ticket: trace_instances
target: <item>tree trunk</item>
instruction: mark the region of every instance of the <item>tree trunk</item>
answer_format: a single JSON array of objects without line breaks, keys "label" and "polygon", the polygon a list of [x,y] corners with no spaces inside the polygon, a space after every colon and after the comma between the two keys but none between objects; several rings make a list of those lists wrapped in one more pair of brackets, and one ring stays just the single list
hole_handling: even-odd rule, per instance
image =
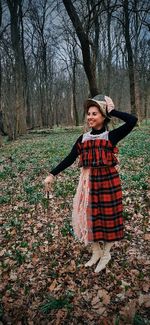
[{"label": "tree trunk", "polygon": [[78,16],[75,8],[71,1],[65,0],[63,0],[64,5],[69,16],[72,22],[75,29],[81,45],[82,54],[83,58],[83,65],[88,79],[91,96],[93,97],[99,93],[97,85],[96,76],[96,63],[94,60],[92,63],[91,52],[92,48],[90,48],[90,44],[89,39],[87,34],[84,30],[80,20]]},{"label": "tree trunk", "polygon": [[[2,76],[1,69],[1,56],[0,58],[0,125],[2,124],[3,126],[2,118],[1,103],[1,85],[2,81],[1,76]],[[2,9],[1,0],[0,1],[0,26],[1,28],[2,18]],[[0,148],[2,145],[2,137],[0,133]],[[1,131],[1,127],[0,126],[0,131]]]},{"label": "tree trunk", "polygon": [[131,110],[131,113],[135,115],[137,115],[136,101],[135,92],[135,82],[134,69],[133,54],[132,50],[130,34],[129,29],[129,7],[128,9],[129,2],[128,0],[124,0],[123,2],[124,16],[124,32],[126,44],[127,53],[128,57],[128,71],[129,75],[130,91]]},{"label": "tree trunk", "polygon": [[75,125],[78,126],[79,124],[79,118],[77,109],[76,100],[76,61],[74,61],[73,66],[73,78],[72,82],[73,96],[73,108],[75,120]]},{"label": "tree trunk", "polygon": [[16,96],[15,105],[15,125],[14,136],[16,137],[19,135],[26,133],[27,128],[26,123],[26,103],[24,91],[25,70],[24,63],[23,55],[23,51],[20,33],[20,16],[21,4],[19,0],[12,0],[14,1],[7,0],[8,7],[9,7],[11,22],[11,35],[12,45],[14,53],[15,62],[14,66],[15,76],[15,93],[16,91],[15,98]]},{"label": "tree trunk", "polygon": [[22,8],[21,4],[19,4],[20,8],[19,12],[20,14],[21,33],[21,44],[22,54],[23,68],[22,66],[23,74],[23,87],[24,95],[23,93],[25,106],[26,114],[26,122],[29,129],[30,129],[32,124],[31,121],[32,120],[31,117],[30,107],[29,94],[29,89],[27,73],[27,68],[25,59],[24,44],[24,32],[23,19]]},{"label": "tree trunk", "polygon": [[108,50],[107,67],[107,93],[109,97],[110,95],[110,91],[111,75],[111,69],[112,57],[111,40],[111,14],[108,8],[107,17],[107,34],[108,46]]},{"label": "tree trunk", "polygon": [[140,85],[139,65],[138,59],[139,61],[138,54],[139,36],[139,27],[141,23],[140,23],[138,10],[139,0],[134,0],[135,19],[135,34],[134,59],[135,68],[134,72],[135,80],[135,97],[137,112],[139,121],[140,120],[142,119],[142,99]]}]

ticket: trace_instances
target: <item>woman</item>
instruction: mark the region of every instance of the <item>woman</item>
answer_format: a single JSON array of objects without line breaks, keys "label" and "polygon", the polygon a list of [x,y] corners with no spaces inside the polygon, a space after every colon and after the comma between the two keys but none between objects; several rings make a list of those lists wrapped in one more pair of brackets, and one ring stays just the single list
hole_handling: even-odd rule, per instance
[{"label": "woman", "polygon": [[[87,121],[91,131],[83,134],[78,138],[70,153],[56,168],[52,170],[49,176],[44,180],[46,193],[50,191],[50,186],[53,181],[53,177],[72,164],[78,156],[80,156],[79,165],[81,168],[81,173],[77,190],[73,202],[73,207],[72,220],[74,232],[78,239],[86,244],[92,243],[92,257],[84,266],[91,266],[99,261],[95,270],[96,274],[104,269],[111,259],[110,250],[115,241],[123,239],[124,235],[123,229],[122,202],[122,193],[120,179],[116,167],[118,162],[116,156],[118,152],[116,144],[128,134],[129,134],[137,122],[137,118],[127,113],[116,111],[111,98],[102,95],[98,95],[93,98],[86,101],[85,106],[87,117]],[[107,131],[107,123],[113,116],[123,120],[125,123],[121,126],[111,131]],[[103,249],[101,249],[100,243],[103,243]]]}]

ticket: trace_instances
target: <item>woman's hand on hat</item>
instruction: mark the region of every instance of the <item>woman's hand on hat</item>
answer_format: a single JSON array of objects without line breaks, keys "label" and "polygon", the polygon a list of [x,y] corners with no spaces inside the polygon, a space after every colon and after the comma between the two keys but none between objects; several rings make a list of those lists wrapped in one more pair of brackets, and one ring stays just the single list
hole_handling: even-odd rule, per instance
[{"label": "woman's hand on hat", "polygon": [[106,107],[108,114],[113,110],[114,110],[115,107],[113,102],[111,98],[107,96],[105,96],[106,106]]},{"label": "woman's hand on hat", "polygon": [[45,193],[47,196],[48,197],[49,196],[49,192],[51,191],[52,184],[54,180],[54,176],[51,174],[49,175],[45,178],[45,179],[43,183],[44,183],[45,189]]}]

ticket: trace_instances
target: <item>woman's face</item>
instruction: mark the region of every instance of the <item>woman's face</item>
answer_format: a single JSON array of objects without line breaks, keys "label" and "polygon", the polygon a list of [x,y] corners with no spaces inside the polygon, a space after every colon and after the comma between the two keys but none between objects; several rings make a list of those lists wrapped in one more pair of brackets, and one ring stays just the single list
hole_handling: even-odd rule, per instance
[{"label": "woman's face", "polygon": [[87,114],[87,118],[88,126],[91,128],[97,129],[101,129],[103,126],[105,118],[102,114],[98,108],[99,107],[93,106],[91,106],[88,110]]}]

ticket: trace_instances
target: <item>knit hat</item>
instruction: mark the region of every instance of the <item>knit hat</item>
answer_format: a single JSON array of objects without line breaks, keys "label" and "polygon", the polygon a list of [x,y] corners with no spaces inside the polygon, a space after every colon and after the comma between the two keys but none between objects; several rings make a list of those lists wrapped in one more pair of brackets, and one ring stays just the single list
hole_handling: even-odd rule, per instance
[{"label": "knit hat", "polygon": [[110,118],[107,113],[106,107],[107,108],[105,99],[105,95],[103,95],[99,94],[92,98],[89,98],[89,99],[85,101],[84,106],[85,110],[87,111],[89,107],[93,106],[93,105],[97,106],[103,115],[104,116],[108,118]]}]

